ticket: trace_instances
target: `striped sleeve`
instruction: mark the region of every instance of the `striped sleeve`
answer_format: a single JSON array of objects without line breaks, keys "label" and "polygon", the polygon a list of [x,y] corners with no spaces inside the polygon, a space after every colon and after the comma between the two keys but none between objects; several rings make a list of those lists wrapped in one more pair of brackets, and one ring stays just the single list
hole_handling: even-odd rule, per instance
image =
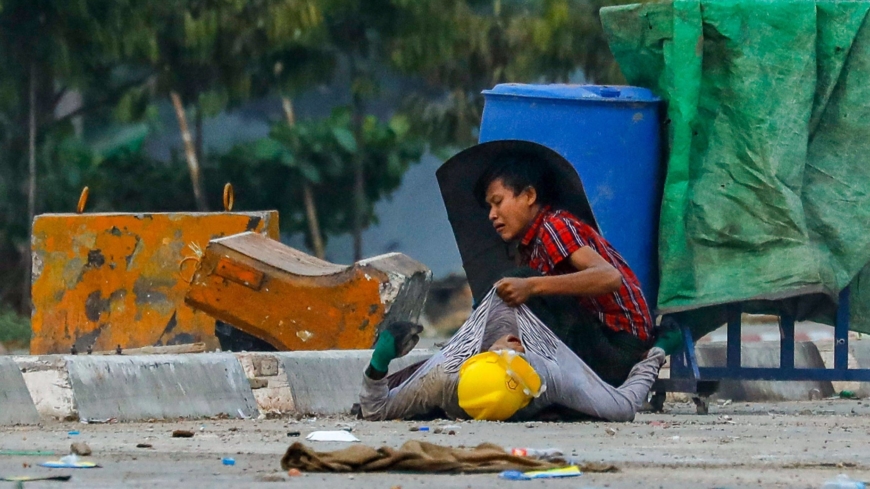
[{"label": "striped sleeve", "polygon": [[545,220],[542,227],[541,239],[547,254],[552,262],[553,267],[572,255],[577,250],[588,245],[587,241],[581,235],[575,223],[563,216],[558,215],[554,215]]}]

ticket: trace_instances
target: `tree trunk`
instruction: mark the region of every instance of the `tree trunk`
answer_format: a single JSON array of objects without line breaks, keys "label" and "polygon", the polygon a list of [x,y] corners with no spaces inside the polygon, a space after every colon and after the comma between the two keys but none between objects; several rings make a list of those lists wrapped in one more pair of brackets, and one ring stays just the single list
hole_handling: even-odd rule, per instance
[{"label": "tree trunk", "polygon": [[[362,130],[364,111],[364,104],[361,94],[354,93],[352,100],[352,124],[357,147],[353,160],[354,181],[353,194],[353,235],[354,261],[362,260],[362,234],[364,227],[366,204],[364,162],[364,144]],[[350,55],[351,79],[353,83],[361,74],[358,69],[355,60],[355,55]]]},{"label": "tree trunk", "polygon": [[[312,188],[310,182],[303,178],[303,198],[309,230],[312,242],[312,247],[316,257],[321,259],[325,259],[325,247],[319,224],[318,216]],[[295,117],[291,99],[288,97],[282,97],[282,104],[288,124],[292,128],[295,124]]]},{"label": "tree trunk", "polygon": [[194,129],[195,147],[195,152],[196,158],[199,164],[203,164],[205,162],[203,146],[204,148],[203,127],[203,119],[201,105],[198,101],[195,111],[195,125]]},{"label": "tree trunk", "polygon": [[[29,127],[28,140],[28,193],[27,197],[28,207],[28,244],[32,235],[32,226],[36,210],[37,170],[36,163],[36,71],[35,63],[31,63],[30,69],[29,92],[29,117],[28,123]],[[23,251],[24,275],[21,310],[28,315],[31,311],[30,292],[32,272],[31,253],[30,246],[25,246]]]},{"label": "tree trunk", "polygon": [[197,209],[202,212],[208,211],[208,207],[203,188],[202,177],[194,143],[189,130],[183,105],[180,96],[174,91],[169,93],[174,106],[184,144],[186,157],[193,188]]},{"label": "tree trunk", "polygon": [[468,139],[471,132],[470,128],[468,126],[467,110],[474,110],[467,107],[465,93],[461,87],[455,90],[456,108],[457,114],[456,133],[454,136],[455,140],[464,142]]},{"label": "tree trunk", "polygon": [[312,245],[316,258],[325,259],[325,247],[320,231],[318,217],[311,184],[307,181],[303,181],[303,200],[310,232],[312,239]]}]

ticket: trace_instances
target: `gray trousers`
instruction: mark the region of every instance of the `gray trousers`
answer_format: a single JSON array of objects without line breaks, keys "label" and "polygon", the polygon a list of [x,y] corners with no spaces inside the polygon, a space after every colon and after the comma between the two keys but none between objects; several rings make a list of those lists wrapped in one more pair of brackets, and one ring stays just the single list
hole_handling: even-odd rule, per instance
[{"label": "gray trousers", "polygon": [[[622,385],[614,387],[604,381],[565,344],[558,340],[554,358],[550,359],[528,352],[524,355],[541,378],[547,390],[510,419],[516,421],[532,419],[546,407],[560,406],[585,415],[610,421],[631,421],[642,405],[665,360],[665,351],[654,347],[645,358],[633,367]],[[469,419],[468,415],[459,407],[457,393],[458,373],[445,371],[442,364],[447,360],[443,352],[439,352],[424,364],[409,378],[396,387],[390,388],[387,378],[376,380],[364,376],[360,401],[363,417],[371,420],[404,419],[442,409],[450,418]],[[492,317],[499,317],[501,322],[497,327],[502,328],[507,306],[496,297],[489,306],[498,310]],[[508,315],[518,313],[519,309],[510,309]],[[538,321],[537,327],[547,328]]]}]

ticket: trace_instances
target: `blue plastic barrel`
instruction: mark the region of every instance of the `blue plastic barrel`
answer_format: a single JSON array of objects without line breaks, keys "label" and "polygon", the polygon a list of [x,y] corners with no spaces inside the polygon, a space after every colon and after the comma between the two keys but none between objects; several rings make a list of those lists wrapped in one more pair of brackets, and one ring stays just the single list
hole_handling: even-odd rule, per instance
[{"label": "blue plastic barrel", "polygon": [[656,304],[658,281],[657,245],[659,211],[663,181],[660,141],[659,99],[646,89],[634,87],[608,86],[502,84],[484,92],[485,102],[479,142],[506,139],[527,140],[547,146],[561,154],[577,169],[603,236],[621,253],[638,277],[651,308]]}]

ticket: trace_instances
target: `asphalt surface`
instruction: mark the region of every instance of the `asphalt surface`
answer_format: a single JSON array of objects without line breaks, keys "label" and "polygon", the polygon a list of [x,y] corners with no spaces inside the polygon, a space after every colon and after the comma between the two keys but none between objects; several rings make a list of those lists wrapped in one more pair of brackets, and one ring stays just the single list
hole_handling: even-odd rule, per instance
[{"label": "asphalt surface", "polygon": [[[695,415],[693,404],[666,404],[666,413],[640,413],[634,423],[523,423],[519,424],[439,421],[431,422],[364,422],[349,418],[246,420],[184,420],[169,422],[103,424],[53,423],[31,427],[0,428],[0,476],[73,475],[70,482],[27,482],[25,488],[79,488],[126,487],[199,488],[226,487],[371,488],[420,488],[545,487],[563,488],[608,487],[612,488],[657,487],[703,488],[726,487],[795,487],[818,488],[842,472],[862,481],[870,478],[870,402],[850,400],[826,400],[775,404],[751,403],[712,404],[708,416]],[[450,446],[474,446],[485,441],[508,447],[558,448],[583,460],[612,463],[620,469],[617,474],[588,473],[573,479],[521,482],[500,480],[495,474],[471,475],[399,474],[308,474],[290,478],[280,470],[279,461],[287,446],[316,430],[333,430],[350,425],[363,444],[397,447],[409,439],[421,439]],[[94,452],[88,459],[103,466],[95,469],[46,469],[36,464],[60,457],[3,455],[2,450],[47,450],[66,455],[72,442],[86,442]],[[411,426],[435,426],[458,423],[455,435],[410,431]],[[320,452],[342,448],[346,443],[310,442]],[[173,429],[194,430],[194,438],[171,438]],[[221,464],[225,456],[235,459],[234,467]],[[151,444],[154,448],[136,448],[139,443]],[[301,438],[289,437],[288,432],[300,432]],[[0,482],[0,487],[15,487],[14,483]]]}]

